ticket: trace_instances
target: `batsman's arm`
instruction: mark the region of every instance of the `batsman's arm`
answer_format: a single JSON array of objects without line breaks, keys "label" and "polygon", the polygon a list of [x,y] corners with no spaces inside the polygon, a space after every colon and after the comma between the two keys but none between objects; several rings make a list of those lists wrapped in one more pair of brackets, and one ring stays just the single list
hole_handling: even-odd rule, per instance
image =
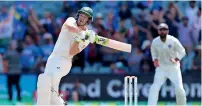
[{"label": "batsman's arm", "polygon": [[75,33],[79,33],[80,30],[79,29],[75,24],[76,20],[72,17],[69,17],[64,24],[64,25],[70,32]]},{"label": "batsman's arm", "polygon": [[176,59],[177,57],[180,61],[186,54],[185,49],[184,48],[181,44],[178,39],[175,39],[175,51],[178,53]]}]

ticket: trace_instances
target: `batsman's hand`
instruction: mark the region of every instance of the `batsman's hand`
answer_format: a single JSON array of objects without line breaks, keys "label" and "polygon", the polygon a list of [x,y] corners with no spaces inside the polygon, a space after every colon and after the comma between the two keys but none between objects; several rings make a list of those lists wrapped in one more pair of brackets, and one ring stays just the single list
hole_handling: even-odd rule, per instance
[{"label": "batsman's hand", "polygon": [[157,59],[155,59],[153,63],[155,67],[158,67],[159,65],[159,63]]},{"label": "batsman's hand", "polygon": [[74,39],[77,43],[78,41],[78,47],[80,51],[84,49],[89,43],[89,40],[86,40],[86,32],[84,31],[82,31],[78,33],[79,34],[75,36]]},{"label": "batsman's hand", "polygon": [[84,31],[82,31],[78,33],[73,37],[74,41],[78,42],[78,43],[82,42],[86,42],[85,41],[86,32]]},{"label": "batsman's hand", "polygon": [[90,41],[86,40],[83,42],[79,42],[78,47],[80,51],[84,49],[89,43],[89,42]]},{"label": "batsman's hand", "polygon": [[89,41],[90,43],[94,43],[95,42],[96,34],[93,30],[86,30],[88,31],[83,31],[79,32],[77,36],[76,35],[74,39],[76,39],[74,40],[78,42],[82,42]]},{"label": "batsman's hand", "polygon": [[93,30],[87,30],[86,33],[87,33],[86,36],[87,34],[86,39],[88,39],[90,43],[94,43],[95,42],[96,34]]}]

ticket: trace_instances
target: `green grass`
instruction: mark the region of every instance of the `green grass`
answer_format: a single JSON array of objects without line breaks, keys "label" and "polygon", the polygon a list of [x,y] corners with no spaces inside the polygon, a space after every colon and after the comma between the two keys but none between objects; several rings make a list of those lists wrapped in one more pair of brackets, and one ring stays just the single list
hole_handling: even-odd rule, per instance
[{"label": "green grass", "polygon": [[[122,106],[124,105],[124,101],[105,101],[107,102],[103,101],[82,101],[75,103],[71,101],[69,103],[68,101],[68,106]],[[34,105],[33,101],[31,99],[24,97],[22,98],[22,102],[21,106],[30,106]],[[158,102],[158,106],[176,106],[176,103],[173,101],[169,101],[165,102],[162,101]],[[0,99],[0,105],[18,105],[16,104],[14,103],[16,102],[10,102],[7,100]],[[199,106],[202,104],[199,101],[197,102],[189,102],[188,101],[187,106]],[[139,101],[138,104],[140,106],[145,106],[147,105],[147,101]]]}]

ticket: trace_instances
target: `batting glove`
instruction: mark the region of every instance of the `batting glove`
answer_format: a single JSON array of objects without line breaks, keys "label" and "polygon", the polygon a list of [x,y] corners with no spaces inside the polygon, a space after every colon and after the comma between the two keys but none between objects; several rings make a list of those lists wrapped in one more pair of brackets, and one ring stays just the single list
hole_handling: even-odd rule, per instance
[{"label": "batting glove", "polygon": [[90,43],[94,43],[95,42],[96,34],[93,30],[87,30],[86,33],[86,39],[88,39]]}]

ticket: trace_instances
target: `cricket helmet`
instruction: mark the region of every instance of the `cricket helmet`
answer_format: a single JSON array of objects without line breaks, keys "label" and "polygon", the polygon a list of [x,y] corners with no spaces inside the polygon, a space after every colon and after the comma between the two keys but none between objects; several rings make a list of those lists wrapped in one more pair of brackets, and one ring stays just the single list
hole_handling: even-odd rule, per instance
[{"label": "cricket helmet", "polygon": [[78,19],[78,17],[80,13],[82,13],[88,16],[89,18],[89,19],[88,23],[93,21],[93,10],[89,7],[83,7],[79,10],[78,10],[76,18],[77,21]]}]

